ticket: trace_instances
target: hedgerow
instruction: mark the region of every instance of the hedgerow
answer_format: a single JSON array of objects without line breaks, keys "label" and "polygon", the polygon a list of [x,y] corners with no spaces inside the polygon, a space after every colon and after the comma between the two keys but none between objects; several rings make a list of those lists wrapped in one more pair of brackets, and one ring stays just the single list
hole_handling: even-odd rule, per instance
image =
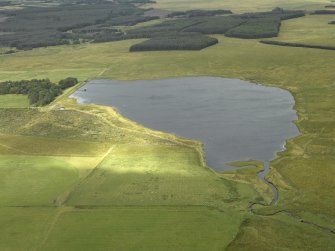
[{"label": "hedgerow", "polygon": [[317,10],[313,12],[312,11],[311,15],[324,15],[331,14],[335,14],[335,10]]},{"label": "hedgerow", "polygon": [[283,42],[279,41],[263,40],[262,39],[261,43],[266,44],[281,46],[294,47],[312,48],[317,49],[331,50],[335,50],[335,46],[331,46],[317,45],[312,45],[297,43]]}]

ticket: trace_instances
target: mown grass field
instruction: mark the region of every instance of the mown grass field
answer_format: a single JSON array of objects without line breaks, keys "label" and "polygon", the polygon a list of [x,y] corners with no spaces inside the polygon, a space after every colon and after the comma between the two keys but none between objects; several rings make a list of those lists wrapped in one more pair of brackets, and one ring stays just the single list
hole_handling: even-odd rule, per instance
[{"label": "mown grass field", "polygon": [[6,95],[1,95],[0,98],[0,108],[25,108],[29,107],[29,101],[27,97],[23,95],[19,95],[10,94]]},{"label": "mown grass field", "polygon": [[[197,52],[151,52],[129,53],[127,48],[140,40],[108,43],[50,47],[0,56],[0,81],[47,77],[56,82],[66,76],[75,76],[82,80],[96,78],[131,79],[153,79],[178,76],[221,76],[245,79],[287,89],[294,95],[299,118],[296,122],[302,136],[289,140],[286,152],[280,153],[279,158],[272,162],[269,178],[279,189],[279,202],[272,208],[257,206],[254,210],[258,215],[248,212],[248,204],[253,201],[264,202],[269,200],[271,196],[264,185],[255,180],[255,173],[259,168],[224,174],[217,174],[204,167],[199,154],[199,144],[146,129],[123,118],[114,110],[92,105],[80,106],[63,98],[49,107],[42,109],[0,109],[0,188],[0,250],[92,250],[93,245],[95,250],[161,250],[222,250],[226,247],[231,250],[334,250],[334,235],[313,225],[304,223],[279,211],[284,210],[315,224],[335,229],[335,215],[333,195],[334,185],[335,120],[334,79],[335,52],[315,49],[280,47],[261,44],[256,40],[242,40],[215,36],[219,41],[219,45]],[[304,18],[284,22],[280,38],[330,43],[332,35],[325,30],[332,28],[323,23],[331,16],[308,16]],[[315,28],[317,35],[313,36],[308,32],[295,32],[301,24],[302,30],[325,25],[326,29]],[[318,5],[325,2],[291,1],[292,7],[297,8],[304,4]],[[258,8],[263,8],[265,2],[259,1]],[[59,111],[57,106],[65,106],[65,111]]]},{"label": "mown grass field", "polygon": [[191,250],[206,250],[209,246],[213,250],[223,250],[234,237],[241,219],[241,214],[231,211],[224,214],[215,210],[210,210],[200,207],[176,207],[166,208],[162,207],[134,208],[121,208],[101,209],[87,209],[76,211],[70,211],[61,214],[47,241],[41,246],[42,250]]},{"label": "mown grass field", "polygon": [[67,188],[74,184],[79,177],[79,171],[74,167],[65,162],[51,157],[40,157],[23,155],[19,156],[8,156],[2,155],[0,161],[1,177],[1,189],[0,200],[1,206],[40,206],[53,205],[59,194],[66,191]]},{"label": "mown grass field", "polygon": [[225,208],[229,203],[234,202],[231,206],[239,206],[238,203],[242,196],[246,196],[256,198],[257,194],[251,190],[248,184],[236,184],[232,181],[223,179],[218,175],[214,175],[212,171],[204,167],[199,163],[197,153],[192,149],[188,149],[184,147],[170,146],[148,146],[114,145],[109,155],[99,167],[76,189],[72,193],[66,202],[69,205],[99,206],[118,205],[138,205],[142,206],[153,205],[204,205],[216,208]]},{"label": "mown grass field", "polygon": [[283,22],[282,31],[279,37],[271,40],[276,40],[281,41],[317,45],[327,45],[334,46],[335,32],[335,26],[328,24],[329,21],[335,20],[335,15],[309,15],[304,17],[290,20]]}]

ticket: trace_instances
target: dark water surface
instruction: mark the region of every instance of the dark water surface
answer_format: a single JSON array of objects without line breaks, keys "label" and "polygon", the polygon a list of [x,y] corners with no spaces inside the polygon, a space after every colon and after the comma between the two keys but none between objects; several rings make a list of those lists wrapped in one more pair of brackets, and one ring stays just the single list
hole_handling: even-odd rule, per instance
[{"label": "dark water surface", "polygon": [[150,128],[175,134],[183,137],[201,140],[205,145],[207,164],[217,170],[225,170],[230,169],[225,163],[238,160],[256,159],[267,162],[275,158],[276,153],[284,149],[285,140],[299,134],[298,130],[292,121],[297,118],[296,113],[293,109],[294,100],[291,94],[287,91],[277,88],[260,86],[241,80],[210,77],[192,77],[188,78],[179,78],[156,80],[123,81],[105,80],[97,80],[91,81],[71,96],[75,98],[81,103],[92,103],[116,107],[123,115]]}]

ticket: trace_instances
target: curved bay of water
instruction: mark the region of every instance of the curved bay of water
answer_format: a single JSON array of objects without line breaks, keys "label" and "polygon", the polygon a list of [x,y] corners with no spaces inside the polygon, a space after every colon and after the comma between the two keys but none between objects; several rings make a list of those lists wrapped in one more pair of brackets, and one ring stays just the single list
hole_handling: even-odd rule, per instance
[{"label": "curved bay of water", "polygon": [[243,80],[211,77],[188,77],[186,78],[178,78],[155,80],[122,81],[110,80],[92,80],[71,96],[81,103],[92,103],[116,107],[123,115],[147,127],[157,130],[175,134],[183,137],[201,140],[205,144],[206,159],[208,166],[219,171],[223,171],[231,169],[226,163],[238,160],[254,159],[267,162],[275,158],[277,152],[284,150],[285,140],[299,134],[298,130],[293,121],[298,118],[293,108],[295,101],[289,92],[278,88],[256,85]]}]

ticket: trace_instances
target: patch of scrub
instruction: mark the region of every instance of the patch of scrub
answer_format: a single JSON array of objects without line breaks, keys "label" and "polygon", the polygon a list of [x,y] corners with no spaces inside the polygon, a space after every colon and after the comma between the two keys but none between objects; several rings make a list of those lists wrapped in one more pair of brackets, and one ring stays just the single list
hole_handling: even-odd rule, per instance
[{"label": "patch of scrub", "polygon": [[256,85],[242,80],[208,77],[194,77],[190,78],[177,78],[173,79],[129,81],[101,80],[91,81],[72,96],[82,103],[93,103],[117,107],[123,115],[150,128],[202,141],[205,145],[207,164],[218,170],[228,170],[229,168],[225,163],[241,160],[255,159],[266,162],[275,158],[277,152],[284,150],[285,140],[298,134],[298,130],[292,121],[297,118],[296,113],[293,109],[294,99],[289,92],[278,88]]}]

